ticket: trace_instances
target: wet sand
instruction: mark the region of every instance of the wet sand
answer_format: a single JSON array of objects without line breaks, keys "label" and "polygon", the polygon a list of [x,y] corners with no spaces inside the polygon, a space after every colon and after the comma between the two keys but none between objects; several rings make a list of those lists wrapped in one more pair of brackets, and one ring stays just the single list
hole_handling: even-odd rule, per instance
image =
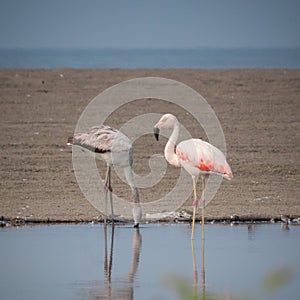
[{"label": "wet sand", "polygon": [[[78,186],[73,172],[71,148],[66,146],[66,138],[73,133],[79,116],[91,100],[105,89],[124,80],[147,76],[158,76],[173,79],[186,84],[200,93],[213,108],[223,128],[227,147],[227,157],[235,177],[231,182],[224,180],[214,199],[207,206],[205,216],[209,219],[225,219],[235,215],[243,219],[258,219],[279,218],[281,214],[295,217],[300,216],[300,174],[299,170],[300,136],[300,70],[271,69],[267,70],[192,70],[186,69],[158,70],[84,70],[66,69],[44,70],[24,70],[0,69],[1,134],[1,166],[1,179],[0,192],[1,196],[0,217],[7,220],[17,218],[29,221],[88,221],[101,219],[99,212],[85,199]],[[109,118],[107,124],[118,128],[128,120],[140,114],[151,112],[162,113],[173,112],[190,131],[192,135],[205,138],[184,110],[162,101],[145,99],[139,101],[117,110]],[[157,143],[152,136],[143,136],[135,142],[135,173],[142,175],[147,174],[148,159],[152,154],[163,153],[164,143]],[[160,197],[173,186],[179,171],[169,165],[164,180],[153,188],[141,189],[141,201],[149,201]],[[114,192],[121,196],[128,195],[128,188],[114,175],[113,179],[115,183]],[[191,198],[180,210],[191,212]],[[103,165],[99,164],[99,168],[104,172]]]}]

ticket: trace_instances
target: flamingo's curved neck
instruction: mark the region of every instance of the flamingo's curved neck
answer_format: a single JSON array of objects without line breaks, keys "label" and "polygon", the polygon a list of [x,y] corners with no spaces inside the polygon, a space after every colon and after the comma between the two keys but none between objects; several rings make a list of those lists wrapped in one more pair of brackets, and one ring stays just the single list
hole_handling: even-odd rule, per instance
[{"label": "flamingo's curved neck", "polygon": [[175,146],[178,138],[179,132],[179,124],[177,120],[176,121],[174,124],[173,131],[165,147],[164,154],[167,161],[171,164],[175,166],[180,166],[180,161],[178,157],[175,152]]},{"label": "flamingo's curved neck", "polygon": [[130,166],[126,166],[124,169],[124,171],[127,181],[130,186],[131,189],[134,196],[133,211],[133,216],[135,225],[138,225],[141,219],[142,215],[142,211],[140,203],[139,192],[139,190],[137,186],[136,185],[133,173],[132,167]]},{"label": "flamingo's curved neck", "polygon": [[139,191],[137,187],[136,186],[135,180],[134,178],[133,171],[131,166],[128,166],[124,167],[124,173],[128,183],[133,193],[134,197],[134,202],[135,204],[139,204],[140,202],[139,195]]}]

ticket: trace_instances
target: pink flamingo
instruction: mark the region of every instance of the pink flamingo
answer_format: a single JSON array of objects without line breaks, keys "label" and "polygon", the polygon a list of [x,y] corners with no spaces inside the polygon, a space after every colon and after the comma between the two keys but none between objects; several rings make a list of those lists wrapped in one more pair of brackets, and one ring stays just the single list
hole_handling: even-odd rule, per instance
[{"label": "pink flamingo", "polygon": [[191,239],[194,239],[194,231],[195,217],[198,204],[196,186],[196,178],[201,174],[202,184],[202,239],[204,239],[204,216],[205,202],[204,195],[206,182],[210,174],[214,173],[222,176],[228,179],[232,179],[233,177],[231,169],[223,153],[219,149],[205,141],[198,139],[191,139],[183,141],[176,145],[179,132],[179,123],[176,117],[171,114],[164,114],[154,128],[154,134],[157,141],[159,140],[159,135],[160,129],[167,128],[173,128],[173,131],[165,147],[164,154],[167,161],[172,165],[178,167],[182,167],[191,175],[193,182],[194,199],[193,206],[192,231]]},{"label": "pink flamingo", "polygon": [[133,211],[134,227],[138,227],[141,219],[142,213],[139,196],[139,191],[135,184],[132,168],[133,162],[133,148],[130,139],[122,133],[116,129],[105,125],[101,125],[92,128],[86,133],[80,133],[68,138],[67,145],[76,145],[81,147],[83,151],[87,150],[95,155],[96,158],[105,161],[107,165],[107,169],[104,188],[105,190],[105,206],[106,210],[105,215],[105,223],[107,216],[107,193],[109,190],[111,209],[111,213],[113,217],[112,187],[111,184],[111,168],[113,165],[122,167],[125,175],[134,195],[134,204]]}]

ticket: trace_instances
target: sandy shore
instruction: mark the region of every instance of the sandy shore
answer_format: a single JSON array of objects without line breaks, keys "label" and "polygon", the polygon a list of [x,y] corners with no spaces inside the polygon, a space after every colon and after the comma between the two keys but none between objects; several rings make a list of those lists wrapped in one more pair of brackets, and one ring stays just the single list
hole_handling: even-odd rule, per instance
[{"label": "sandy shore", "polygon": [[[300,70],[187,70],[81,70],[67,69],[45,70],[8,70],[0,69],[1,132],[1,157],[1,192],[0,218],[9,219],[75,221],[99,219],[99,212],[85,199],[78,186],[73,172],[71,148],[66,147],[66,138],[73,133],[79,116],[91,100],[106,88],[128,79],[147,76],[158,76],[177,80],[190,86],[204,96],[214,110],[222,125],[226,139],[228,160],[236,177],[230,183],[224,180],[215,198],[207,205],[206,214],[207,219],[227,218],[233,215],[248,219],[271,218],[279,218],[282,213],[293,217],[300,216],[300,174],[299,170],[300,156]],[[146,99],[141,99],[138,104],[115,111],[109,119],[109,124],[118,128],[125,122],[137,115],[149,112],[165,113],[172,111],[189,129],[194,136],[199,136],[197,129],[182,110],[165,102],[154,100],[146,103]],[[153,138],[143,137],[135,141],[135,172],[144,175],[149,171],[145,166],[150,155],[163,152],[164,143],[157,144]],[[175,182],[178,171],[169,166],[164,181],[153,188],[141,189],[142,202],[160,197]],[[121,195],[126,194],[128,187],[117,181],[114,192]],[[191,199],[181,208],[191,212]]]}]

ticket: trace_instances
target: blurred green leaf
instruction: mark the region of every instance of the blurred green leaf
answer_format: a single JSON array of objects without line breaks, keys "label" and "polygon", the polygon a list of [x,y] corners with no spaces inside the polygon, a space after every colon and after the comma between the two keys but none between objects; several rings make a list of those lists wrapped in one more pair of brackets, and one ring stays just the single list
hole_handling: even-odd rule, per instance
[{"label": "blurred green leaf", "polygon": [[281,268],[275,270],[267,274],[263,280],[263,288],[268,292],[272,292],[280,288],[291,280],[292,276],[292,272],[289,268],[285,267],[281,267]]},{"label": "blurred green leaf", "polygon": [[210,293],[205,293],[205,295],[202,294],[203,291],[198,290],[198,289],[191,285],[191,284],[188,280],[175,276],[171,276],[169,277],[168,277],[166,282],[168,286],[174,290],[177,296],[176,300],[177,299],[184,300],[221,300],[228,299],[223,296],[217,296],[213,295]]}]

